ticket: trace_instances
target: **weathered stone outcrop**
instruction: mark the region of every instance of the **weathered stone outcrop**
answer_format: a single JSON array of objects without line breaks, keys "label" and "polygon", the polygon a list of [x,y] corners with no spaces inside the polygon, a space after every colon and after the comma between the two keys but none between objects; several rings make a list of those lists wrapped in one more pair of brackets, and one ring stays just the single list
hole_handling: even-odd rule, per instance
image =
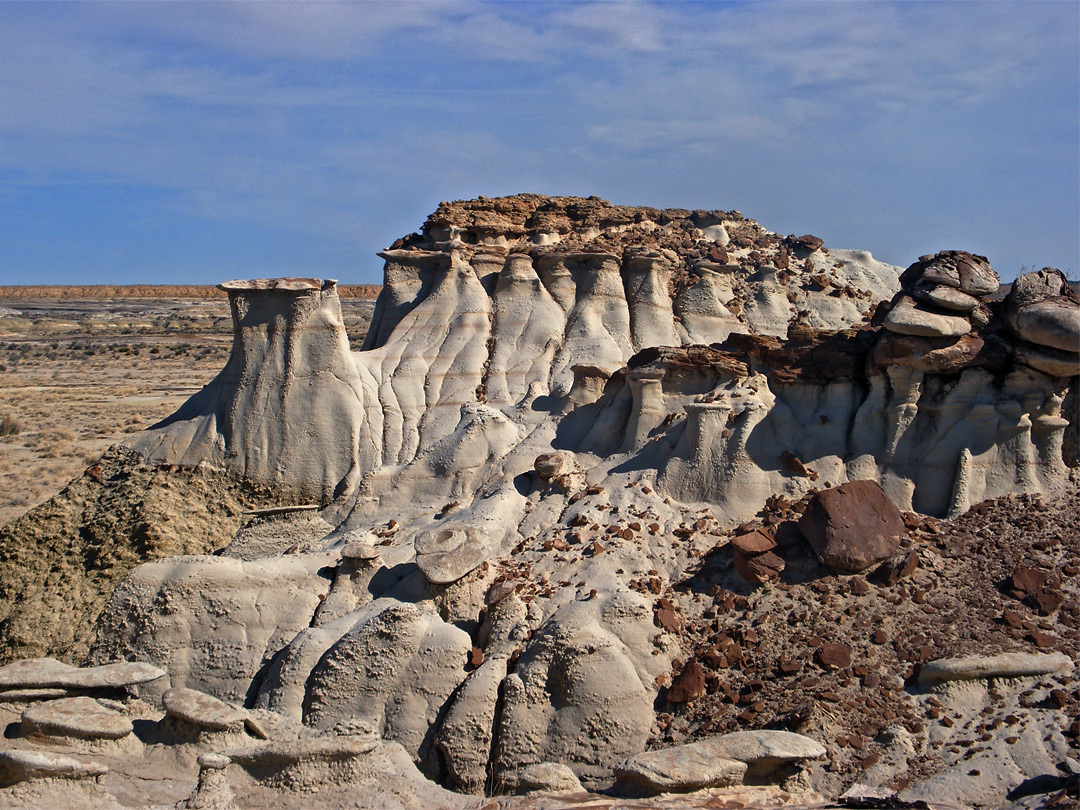
[{"label": "weathered stone outcrop", "polygon": [[[138,658],[169,668],[171,684],[278,715],[314,734],[362,722],[386,742],[366,754],[407,757],[428,776],[461,791],[516,790],[531,767],[560,762],[587,788],[611,787],[624,760],[653,775],[650,790],[720,784],[728,777],[643,751],[660,734],[656,708],[707,699],[724,685],[682,648],[690,622],[676,607],[721,593],[721,559],[752,583],[790,582],[818,565],[792,551],[794,524],[738,527],[778,503],[856,495],[855,506],[828,503],[816,536],[812,504],[803,525],[822,562],[846,571],[861,571],[897,551],[900,509],[947,517],[1004,493],[1057,493],[1067,485],[1065,404],[1075,381],[1026,358],[1066,349],[1074,303],[1052,278],[1019,282],[1012,300],[996,301],[997,277],[983,258],[953,250],[922,258],[902,275],[859,251],[828,250],[814,236],[778,237],[737,213],[623,208],[597,200],[521,196],[442,205],[421,230],[385,251],[386,283],[362,352],[348,351],[331,281],[229,283],[237,336],[227,370],[177,414],[133,442],[150,463],[203,464],[317,496],[328,533],[248,544],[240,556],[183,557],[139,567],[116,591],[100,624],[93,661]],[[309,776],[290,753],[229,755],[259,785]],[[818,639],[820,650],[803,657],[828,673],[860,667],[843,645]],[[869,549],[852,516],[868,505],[872,489],[880,545]],[[760,759],[731,768],[764,778],[767,740]],[[359,754],[333,773],[367,768]]]},{"label": "weathered stone outcrop", "polygon": [[172,416],[142,434],[131,446],[150,464],[226,466],[243,477],[269,483],[326,501],[354,487],[360,476],[380,462],[379,443],[372,438],[374,415],[365,412],[375,401],[350,354],[334,280],[292,278],[225,282],[220,286],[228,293],[234,326],[232,355],[220,375]]}]

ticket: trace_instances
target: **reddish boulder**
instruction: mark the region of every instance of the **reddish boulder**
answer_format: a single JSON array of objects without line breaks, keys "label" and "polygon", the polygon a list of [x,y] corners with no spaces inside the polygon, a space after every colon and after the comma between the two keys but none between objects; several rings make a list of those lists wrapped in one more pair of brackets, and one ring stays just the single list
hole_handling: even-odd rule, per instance
[{"label": "reddish boulder", "polygon": [[667,700],[672,703],[687,703],[704,695],[706,691],[705,673],[699,664],[695,661],[690,661],[672,683],[667,694]]},{"label": "reddish boulder", "polygon": [[861,571],[884,560],[897,552],[905,526],[901,513],[888,499],[880,485],[873,481],[866,480],[851,482],[816,493],[797,524],[821,562],[830,567],[848,571]]}]

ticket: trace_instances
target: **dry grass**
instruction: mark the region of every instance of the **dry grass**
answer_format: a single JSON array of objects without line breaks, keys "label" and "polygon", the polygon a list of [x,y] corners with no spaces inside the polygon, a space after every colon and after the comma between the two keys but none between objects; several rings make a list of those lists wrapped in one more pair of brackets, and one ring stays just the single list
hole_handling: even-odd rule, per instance
[{"label": "dry grass", "polygon": [[[4,525],[54,495],[113,444],[165,418],[216,375],[225,364],[231,344],[231,321],[226,300],[133,299],[129,297],[78,301],[59,288],[54,298],[4,297],[0,287],[0,306],[19,313],[0,315],[0,481],[0,525]],[[353,298],[342,303],[346,327],[355,348],[362,339],[374,304]]]},{"label": "dry grass", "polygon": [[111,444],[166,417],[221,369],[228,354],[229,337],[222,336],[194,351],[163,339],[152,346],[88,345],[86,341],[75,341],[51,348],[50,344],[38,345],[11,341],[0,343],[0,362],[7,368],[0,373],[0,413],[18,414],[9,418],[18,429],[6,429],[7,419],[0,421],[0,475],[6,484],[0,491],[0,526],[52,496],[98,457]]}]

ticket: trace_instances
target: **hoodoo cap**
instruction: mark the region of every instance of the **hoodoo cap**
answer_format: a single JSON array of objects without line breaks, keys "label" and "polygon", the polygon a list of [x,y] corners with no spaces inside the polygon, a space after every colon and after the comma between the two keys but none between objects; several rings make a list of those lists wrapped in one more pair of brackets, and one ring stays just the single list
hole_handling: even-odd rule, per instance
[{"label": "hoodoo cap", "polygon": [[227,291],[244,291],[275,290],[300,292],[312,290],[327,289],[337,284],[337,279],[328,279],[288,277],[286,278],[258,279],[241,279],[225,281],[217,286],[221,289]]}]

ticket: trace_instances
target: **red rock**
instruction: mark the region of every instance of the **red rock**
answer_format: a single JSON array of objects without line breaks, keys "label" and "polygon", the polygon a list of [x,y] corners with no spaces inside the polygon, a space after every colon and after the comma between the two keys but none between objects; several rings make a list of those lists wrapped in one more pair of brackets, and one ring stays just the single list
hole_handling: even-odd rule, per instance
[{"label": "red rock", "polygon": [[785,569],[786,565],[784,559],[770,551],[760,554],[749,555],[736,548],[733,552],[733,559],[736,570],[742,577],[748,581],[760,584],[773,580]]},{"label": "red rock", "polygon": [[1031,639],[1032,639],[1038,648],[1048,648],[1052,647],[1057,643],[1058,639],[1048,634],[1038,630],[1033,630],[1030,634]]},{"label": "red rock", "polygon": [[1049,578],[1049,573],[1038,569],[1027,567],[1019,567],[1013,573],[1011,577],[1012,587],[1016,590],[1024,594],[1029,595],[1035,594],[1045,586]]},{"label": "red rock", "polygon": [[669,632],[676,633],[680,632],[682,625],[677,615],[673,610],[666,608],[659,608],[655,614],[655,621],[656,625]]},{"label": "red rock", "polygon": [[815,493],[798,524],[822,564],[843,570],[860,571],[886,559],[898,550],[904,525],[901,513],[888,499],[880,485],[873,481],[856,481]]},{"label": "red rock", "polygon": [[847,668],[851,663],[851,649],[845,645],[837,643],[825,643],[819,649],[817,653],[818,662],[825,670],[837,670]]},{"label": "red rock", "polygon": [[748,554],[755,554],[767,552],[775,548],[777,544],[775,540],[764,532],[760,530],[756,530],[745,534],[739,535],[731,540],[732,547]]},{"label": "red rock", "polygon": [[706,692],[706,683],[704,671],[696,661],[690,661],[673,681],[667,693],[667,700],[672,703],[686,703],[703,696]]},{"label": "red rock", "polygon": [[1035,595],[1035,601],[1041,615],[1048,616],[1055,612],[1064,602],[1064,596],[1058,591],[1051,589],[1044,589]]},{"label": "red rock", "polygon": [[477,667],[483,663],[484,659],[483,651],[476,647],[473,647],[470,652],[469,659],[470,666]]}]

